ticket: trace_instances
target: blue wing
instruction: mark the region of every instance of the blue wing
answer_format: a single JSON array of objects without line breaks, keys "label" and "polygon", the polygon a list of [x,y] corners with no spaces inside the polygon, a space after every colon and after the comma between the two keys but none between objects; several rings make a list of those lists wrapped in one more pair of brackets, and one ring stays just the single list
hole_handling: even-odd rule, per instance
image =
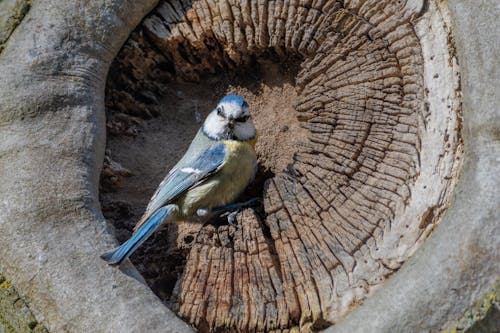
[{"label": "blue wing", "polygon": [[151,199],[143,216],[135,227],[135,231],[157,210],[169,203],[187,190],[206,179],[210,175],[218,171],[224,163],[226,155],[226,147],[221,143],[209,147],[205,150],[200,152],[198,156],[194,158],[190,158],[188,162],[177,165],[173,168],[162,182]]}]

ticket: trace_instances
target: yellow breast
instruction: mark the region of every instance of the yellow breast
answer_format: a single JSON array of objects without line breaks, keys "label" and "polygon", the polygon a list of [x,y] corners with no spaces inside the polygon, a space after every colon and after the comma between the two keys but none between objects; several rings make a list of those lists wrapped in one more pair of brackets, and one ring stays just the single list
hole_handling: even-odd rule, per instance
[{"label": "yellow breast", "polygon": [[256,167],[256,156],[254,146],[255,140],[251,140],[243,142],[230,140],[222,141],[226,149],[226,159],[221,169],[215,174],[209,177],[206,181],[187,191],[185,195],[181,196],[178,201],[179,206],[183,215],[187,218],[194,216],[198,208],[209,209],[226,205],[233,202],[244,190],[249,183],[254,178]]}]

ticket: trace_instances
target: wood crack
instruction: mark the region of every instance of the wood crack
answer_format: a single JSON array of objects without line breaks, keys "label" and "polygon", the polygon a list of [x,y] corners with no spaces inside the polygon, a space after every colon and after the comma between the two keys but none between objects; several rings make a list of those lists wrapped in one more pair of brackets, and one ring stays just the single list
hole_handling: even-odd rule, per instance
[{"label": "wood crack", "polygon": [[[310,1],[160,0],[159,5],[135,31],[111,67],[107,88],[108,129],[114,129],[114,135],[130,135],[130,143],[136,138],[145,119],[174,117],[175,111],[161,109],[161,96],[170,95],[185,104],[190,98],[170,88],[173,82],[211,82],[215,91],[218,81],[203,81],[226,71],[250,81],[261,75],[274,82],[269,89],[282,89],[276,78],[276,67],[294,70],[294,110],[298,125],[293,131],[304,130],[304,141],[296,144],[287,171],[278,171],[263,187],[263,211],[244,210],[238,217],[238,229],[215,223],[203,226],[199,232],[188,231],[194,241],[175,251],[188,254],[184,262],[175,265],[176,272],[181,272],[172,293],[162,296],[180,316],[200,330],[213,332],[282,331],[297,329],[305,332],[335,322],[353,306],[362,301],[372,286],[380,283],[402,263],[390,263],[391,252],[415,245],[396,237],[393,233],[401,227],[399,217],[408,220],[408,231],[416,223],[425,226],[414,232],[421,236],[431,213],[413,219],[405,215],[424,162],[422,137],[427,131],[429,114],[423,114],[428,93],[424,93],[424,57],[414,20],[428,12],[429,3],[423,8],[407,8],[397,2],[372,0]],[[245,89],[258,97],[266,87],[247,83]],[[161,285],[161,274],[155,272],[147,280],[154,286]],[[282,126],[278,139],[291,130]],[[179,239],[188,234],[179,227]],[[254,108],[265,102],[257,99]]]}]

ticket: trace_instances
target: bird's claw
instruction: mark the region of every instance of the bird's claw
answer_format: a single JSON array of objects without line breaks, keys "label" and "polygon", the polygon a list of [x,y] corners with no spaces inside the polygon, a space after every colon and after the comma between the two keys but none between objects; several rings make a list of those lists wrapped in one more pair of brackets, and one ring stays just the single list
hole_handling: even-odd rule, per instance
[{"label": "bird's claw", "polygon": [[253,207],[258,206],[263,202],[260,198],[253,198],[251,199],[241,203],[235,205],[239,207],[236,207],[238,208],[228,214],[227,217],[228,224],[233,227],[238,228],[238,226],[236,222],[236,217],[241,210],[245,208]]},{"label": "bird's claw", "polygon": [[227,215],[227,220],[229,225],[234,227],[237,228],[238,226],[236,222],[236,217],[237,215],[240,211],[240,209],[239,209],[232,212]]},{"label": "bird's claw", "polygon": [[199,217],[203,217],[212,214],[221,214],[228,213],[227,218],[228,224],[234,227],[237,227],[236,218],[237,215],[242,209],[252,207],[259,206],[263,201],[259,198],[253,198],[241,203],[235,203],[228,205],[212,209],[200,208],[195,212]]}]

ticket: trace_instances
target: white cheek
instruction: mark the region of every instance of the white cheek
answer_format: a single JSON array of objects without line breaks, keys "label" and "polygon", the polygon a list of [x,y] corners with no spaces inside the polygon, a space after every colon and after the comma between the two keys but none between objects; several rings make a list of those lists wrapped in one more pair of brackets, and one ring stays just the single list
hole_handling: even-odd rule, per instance
[{"label": "white cheek", "polygon": [[246,140],[250,139],[254,137],[256,133],[255,127],[251,121],[250,121],[245,122],[245,123],[237,125],[235,129],[235,135],[241,140]]},{"label": "white cheek", "polygon": [[204,124],[204,130],[209,137],[217,138],[223,135],[224,134],[225,122],[225,121],[226,120],[214,113],[211,113],[207,118]]}]

